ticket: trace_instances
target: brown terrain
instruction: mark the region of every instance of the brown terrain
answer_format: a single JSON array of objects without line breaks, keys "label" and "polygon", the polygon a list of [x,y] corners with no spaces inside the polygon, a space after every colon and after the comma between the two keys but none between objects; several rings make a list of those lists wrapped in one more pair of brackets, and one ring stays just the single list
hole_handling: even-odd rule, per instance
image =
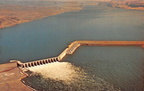
[{"label": "brown terrain", "polygon": [[26,22],[29,22],[33,20],[40,19],[46,17],[55,15],[60,14],[66,12],[72,11],[76,11],[81,9],[81,5],[77,3],[73,2],[68,2],[66,3],[65,3],[58,5],[59,4],[55,5],[18,5],[10,4],[12,5],[6,4],[0,4],[0,28],[15,26],[15,25]]},{"label": "brown terrain", "polygon": [[1,64],[0,67],[0,91],[33,91],[35,90],[31,88],[26,86],[26,85],[23,84],[21,80],[26,77],[27,77],[27,74],[23,72],[20,68],[17,67],[17,63],[15,62],[10,62],[12,63]]},{"label": "brown terrain", "polygon": [[127,9],[131,9],[144,10],[144,0],[111,0],[111,3],[110,1],[109,6],[121,8]]}]

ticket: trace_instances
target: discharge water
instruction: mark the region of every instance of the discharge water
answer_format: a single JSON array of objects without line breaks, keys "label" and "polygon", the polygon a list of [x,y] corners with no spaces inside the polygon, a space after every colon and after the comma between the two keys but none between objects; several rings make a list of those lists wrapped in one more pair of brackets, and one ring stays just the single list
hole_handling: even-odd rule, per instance
[{"label": "discharge water", "polygon": [[29,70],[36,73],[40,73],[44,78],[50,78],[56,80],[61,80],[67,82],[67,83],[72,80],[73,81],[75,80],[73,79],[80,77],[80,76],[78,75],[82,73],[80,69],[75,67],[69,63],[65,62],[55,62],[53,63],[52,63],[45,65],[38,66],[34,67],[30,67]]},{"label": "discharge water", "polygon": [[[59,90],[66,91],[89,91],[87,90],[94,91],[100,91],[104,90],[115,91],[120,91],[120,89],[116,88],[114,88],[112,84],[109,83],[104,81],[103,79],[96,77],[90,76],[84,72],[84,70],[71,64],[72,63],[64,62],[56,62],[52,63],[35,67],[30,67],[29,70],[33,72],[32,76],[30,77],[29,77],[31,80],[31,77],[36,75],[41,77],[41,79],[40,79],[37,77],[40,81],[36,80],[33,81],[33,84],[29,83],[30,82],[26,80],[29,85],[35,88],[37,89],[35,90],[52,91],[61,91]],[[45,88],[41,89],[45,84],[46,84]],[[52,83],[55,86],[50,87]],[[39,85],[42,84],[44,85]]]},{"label": "discharge water", "polygon": [[[82,10],[75,12],[69,12],[54,16],[49,17],[31,22],[18,25],[14,27],[5,28],[0,30],[0,63],[5,63],[12,59],[21,60],[22,62],[26,62],[36,60],[47,58],[54,57],[60,54],[72,41],[79,40],[114,40],[129,41],[133,41],[137,40],[139,41],[144,40],[144,11],[138,10],[131,10],[125,9],[115,8],[104,6],[85,6]],[[82,90],[83,88],[89,91],[94,91],[99,88],[105,91],[110,90],[135,91],[144,91],[144,50],[142,47],[132,46],[102,46],[90,47],[82,46],[72,55],[67,56],[63,59],[64,63],[58,63],[50,64],[36,68],[31,68],[31,70],[37,73],[40,73],[40,75],[34,75],[30,77],[25,79],[27,84],[31,86],[40,91],[47,91],[47,89],[50,91],[63,90],[67,91],[69,89],[73,89],[70,91]],[[61,70],[63,74],[61,74],[59,70]],[[42,69],[37,71],[36,69]]]}]

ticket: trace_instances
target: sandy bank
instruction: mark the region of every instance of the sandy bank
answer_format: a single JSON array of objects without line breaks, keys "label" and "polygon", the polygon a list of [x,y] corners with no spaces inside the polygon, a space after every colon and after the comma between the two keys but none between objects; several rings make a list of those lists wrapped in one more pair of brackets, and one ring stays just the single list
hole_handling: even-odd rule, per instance
[{"label": "sandy bank", "polygon": [[125,9],[129,9],[140,10],[144,10],[144,7],[135,7],[123,6],[116,6],[116,7]]},{"label": "sandy bank", "polygon": [[43,6],[33,6],[27,5],[29,6],[23,5],[0,5],[0,28],[2,28],[14,26],[21,23],[33,21],[32,20],[40,19],[46,17],[55,15],[60,14],[66,12],[74,11],[78,11],[82,8],[80,4],[76,3],[72,3],[68,2],[70,3],[66,3],[59,5],[57,5],[53,6],[55,5],[48,6],[50,5],[46,6],[47,5]]}]

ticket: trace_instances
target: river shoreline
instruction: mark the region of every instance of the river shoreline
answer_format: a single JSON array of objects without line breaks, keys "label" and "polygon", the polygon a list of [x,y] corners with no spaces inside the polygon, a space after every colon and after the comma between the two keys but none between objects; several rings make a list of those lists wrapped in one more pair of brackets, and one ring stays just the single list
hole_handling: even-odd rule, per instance
[{"label": "river shoreline", "polygon": [[134,7],[136,8],[125,6],[115,6],[118,8],[128,9],[137,10],[144,10],[144,7]]},{"label": "river shoreline", "polygon": [[29,6],[25,5],[27,6],[22,5],[24,6],[18,5],[0,5],[0,13],[1,11],[0,20],[0,29],[8,27],[16,26],[16,25],[27,22],[30,22],[34,20],[41,19],[47,17],[56,15],[66,12],[78,11],[82,9],[81,5],[77,3],[64,3],[66,4],[59,5],[53,6],[55,5],[49,6]]},{"label": "river shoreline", "polygon": [[[61,14],[65,12],[67,12],[78,11],[82,9],[83,7],[81,3],[71,2],[64,2],[66,3],[62,2],[64,3],[55,4],[53,3],[52,5],[48,5],[44,4],[43,6],[43,4],[39,6],[40,5],[17,5],[1,4],[0,7],[0,29],[2,29],[8,27],[12,27],[17,25],[20,24],[33,21],[34,20],[41,19],[47,17],[56,15]],[[117,6],[113,5],[111,7],[127,9],[140,10],[144,10],[144,8],[142,7],[137,7],[135,8],[124,5],[115,5]],[[85,3],[86,5],[91,4],[89,5],[95,4],[93,5],[98,5],[98,3],[94,2],[96,3],[88,2],[90,3]]]}]

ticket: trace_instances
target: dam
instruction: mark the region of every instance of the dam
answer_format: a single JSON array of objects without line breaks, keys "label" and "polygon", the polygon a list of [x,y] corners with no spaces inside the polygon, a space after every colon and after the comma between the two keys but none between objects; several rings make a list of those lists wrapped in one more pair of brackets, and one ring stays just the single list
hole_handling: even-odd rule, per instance
[{"label": "dam", "polygon": [[34,66],[41,65],[49,63],[58,61],[62,61],[62,60],[66,55],[70,55],[74,53],[80,46],[139,46],[144,47],[144,41],[75,41],[73,42],[69,45],[68,46],[61,54],[56,57],[45,59],[35,61],[24,63],[18,62],[18,67],[23,68],[33,67]]}]

